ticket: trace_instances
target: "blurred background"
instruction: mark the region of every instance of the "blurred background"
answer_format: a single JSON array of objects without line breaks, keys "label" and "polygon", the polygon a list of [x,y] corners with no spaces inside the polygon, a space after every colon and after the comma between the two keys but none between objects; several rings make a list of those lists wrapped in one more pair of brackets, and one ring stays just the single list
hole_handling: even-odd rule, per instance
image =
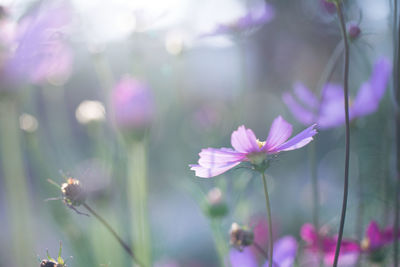
[{"label": "blurred background", "polygon": [[[233,170],[213,179],[200,179],[187,166],[197,162],[199,150],[205,147],[230,147],[230,134],[242,124],[252,129],[260,139],[266,139],[272,120],[280,114],[294,126],[294,134],[305,128],[297,122],[282,100],[282,93],[292,90],[293,84],[300,81],[319,95],[319,79],[341,38],[336,15],[319,0],[286,1],[268,0],[269,18],[248,27],[233,26],[249,12],[264,11],[264,1],[250,0],[166,0],[11,1],[0,1],[1,78],[0,83],[0,150],[0,266],[39,266],[38,258],[45,258],[47,247],[51,256],[57,257],[60,240],[63,245],[62,254],[70,266],[129,266],[130,259],[100,223],[91,217],[79,215],[59,201],[44,201],[61,195],[60,191],[46,180],[51,179],[60,185],[66,176],[79,179],[88,191],[87,202],[110,222],[126,241],[131,241],[131,224],[135,222],[129,211],[129,193],[126,188],[131,161],[125,133],[114,119],[112,95],[115,87],[122,78],[130,77],[146,84],[154,98],[152,122],[146,129],[148,201],[148,212],[154,266],[219,266],[213,238],[213,221],[204,214],[203,203],[209,190],[217,186],[221,189],[229,209],[228,214],[216,223],[228,245],[231,222],[252,225],[256,219],[265,217],[265,204],[259,176],[245,169]],[[354,237],[355,217],[358,199],[356,181],[363,176],[365,212],[361,228],[363,232],[369,220],[374,219],[383,225],[390,224],[393,210],[392,199],[394,160],[394,127],[391,104],[392,91],[388,88],[377,112],[354,122],[352,136],[349,209],[344,236]],[[278,157],[267,171],[276,236],[291,234],[298,238],[301,225],[312,220],[312,203],[309,151],[308,147]],[[356,22],[362,33],[351,44],[350,92],[353,97],[361,84],[369,78],[375,60],[381,56],[392,57],[391,1],[354,0],[346,2],[346,20]],[[320,224],[337,230],[342,195],[344,156],[344,126],[321,132],[316,136],[317,172],[320,188]],[[340,58],[330,81],[341,82],[342,66]]]}]

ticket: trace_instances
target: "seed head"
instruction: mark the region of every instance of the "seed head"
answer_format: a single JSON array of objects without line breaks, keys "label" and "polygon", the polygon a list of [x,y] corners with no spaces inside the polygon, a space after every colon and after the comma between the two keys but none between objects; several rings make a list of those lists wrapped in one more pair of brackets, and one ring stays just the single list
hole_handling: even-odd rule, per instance
[{"label": "seed head", "polygon": [[237,223],[233,223],[230,230],[230,241],[231,245],[240,250],[243,250],[243,248],[249,246],[253,244],[254,237],[254,233],[250,230],[240,227]]},{"label": "seed head", "polygon": [[86,198],[86,193],[84,189],[79,180],[72,178],[68,178],[66,183],[61,184],[61,190],[63,195],[63,199],[66,204],[70,206],[79,206],[85,202]]}]

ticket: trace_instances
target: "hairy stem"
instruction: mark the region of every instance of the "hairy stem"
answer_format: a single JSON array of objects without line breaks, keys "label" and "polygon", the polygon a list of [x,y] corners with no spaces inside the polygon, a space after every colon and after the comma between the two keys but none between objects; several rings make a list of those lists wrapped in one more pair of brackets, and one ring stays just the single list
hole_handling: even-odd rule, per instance
[{"label": "hairy stem", "polygon": [[268,193],[266,177],[264,172],[262,172],[262,175],[264,190],[266,202],[267,215],[268,219],[269,243],[269,258],[268,263],[269,261],[269,267],[272,267],[273,261],[273,245],[272,226],[272,222],[271,213],[270,202]]},{"label": "hairy stem", "polygon": [[337,242],[334,260],[333,266],[336,267],[338,263],[339,256],[343,234],[346,212],[347,206],[348,190],[349,176],[350,136],[349,106],[348,79],[349,81],[349,45],[344,18],[341,2],[337,2],[336,5],[339,18],[342,35],[343,36],[345,49],[344,54],[344,79],[343,83],[344,91],[344,96],[345,122],[346,128],[345,159],[344,182],[343,200],[342,205],[342,209]]},{"label": "hairy stem", "polygon": [[126,244],[122,239],[110,225],[106,220],[102,218],[99,214],[92,209],[88,204],[84,203],[83,205],[89,212],[91,214],[103,224],[107,229],[114,237],[120,244],[136,263],[140,266],[144,267],[144,265],[139,262],[138,261],[135,257],[133,252],[129,245]]}]

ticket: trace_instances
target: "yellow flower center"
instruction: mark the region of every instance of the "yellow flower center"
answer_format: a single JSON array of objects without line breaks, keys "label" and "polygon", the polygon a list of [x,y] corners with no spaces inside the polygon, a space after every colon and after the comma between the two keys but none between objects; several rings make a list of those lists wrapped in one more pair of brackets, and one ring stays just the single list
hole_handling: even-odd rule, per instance
[{"label": "yellow flower center", "polygon": [[368,238],[364,238],[361,242],[361,249],[364,250],[368,250],[368,249],[370,245],[370,240]]},{"label": "yellow flower center", "polygon": [[264,140],[264,142],[259,140],[258,138],[256,141],[258,146],[260,147],[258,148],[262,148],[266,143]]}]

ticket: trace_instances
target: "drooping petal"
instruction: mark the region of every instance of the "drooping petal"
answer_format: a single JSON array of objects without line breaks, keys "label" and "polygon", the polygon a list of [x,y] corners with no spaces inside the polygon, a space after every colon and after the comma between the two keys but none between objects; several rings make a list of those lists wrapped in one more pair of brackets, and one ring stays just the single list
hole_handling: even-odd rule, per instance
[{"label": "drooping petal", "polygon": [[389,78],[391,73],[391,66],[387,59],[382,58],[375,63],[371,77],[367,82],[362,85],[358,93],[351,110],[353,117],[358,117],[370,114],[376,111],[379,107],[379,103],[383,96],[388,83]]},{"label": "drooping petal", "polygon": [[255,134],[254,133],[251,129],[246,129],[243,125],[239,127],[238,128],[238,129],[232,133],[231,138],[231,142],[232,146],[236,151],[244,153],[259,151],[260,149],[257,143]]},{"label": "drooping petal", "polygon": [[206,149],[202,149],[202,150],[199,154],[200,157],[198,163],[200,166],[208,168],[212,168],[226,165],[227,164],[234,162],[239,162],[243,160],[245,156],[244,154],[233,150],[228,148],[222,148],[218,149],[214,148],[208,148]]},{"label": "drooping petal", "polygon": [[306,145],[313,140],[313,136],[318,133],[317,132],[315,128],[317,124],[314,124],[301,132],[286,142],[277,147],[271,151],[268,152],[273,153],[277,153],[281,151],[288,151],[297,149],[302,147]]},{"label": "drooping petal", "polygon": [[229,253],[230,266],[235,267],[258,267],[257,260],[255,256],[250,247],[247,247],[242,250],[244,251],[240,251],[236,249],[231,249]]},{"label": "drooping petal", "polygon": [[317,116],[310,110],[300,105],[290,93],[284,93],[282,97],[283,101],[286,105],[294,117],[301,123],[305,125],[308,125],[315,121],[315,120]]},{"label": "drooping petal", "polygon": [[198,165],[189,165],[190,168],[191,166],[191,170],[195,171],[195,175],[202,178],[209,178],[217,176],[231,169],[240,164],[240,160],[239,162],[233,162],[222,165],[215,167],[209,168]]},{"label": "drooping petal", "polygon": [[[291,236],[285,236],[275,242],[274,246],[273,259],[273,260],[275,264],[276,262],[279,267],[292,267],[295,259],[298,245],[297,246],[297,241]],[[268,260],[264,265],[264,267],[268,267]]]},{"label": "drooping petal", "polygon": [[278,146],[285,142],[291,135],[292,133],[292,125],[287,122],[280,116],[276,117],[278,118],[275,118],[271,126],[268,137],[266,141],[265,148],[268,152],[274,149]]},{"label": "drooping petal", "polygon": [[318,108],[319,104],[319,100],[318,99],[312,91],[308,89],[305,85],[299,82],[293,86],[293,90],[297,98],[302,102],[308,107],[312,109],[314,109]]}]

